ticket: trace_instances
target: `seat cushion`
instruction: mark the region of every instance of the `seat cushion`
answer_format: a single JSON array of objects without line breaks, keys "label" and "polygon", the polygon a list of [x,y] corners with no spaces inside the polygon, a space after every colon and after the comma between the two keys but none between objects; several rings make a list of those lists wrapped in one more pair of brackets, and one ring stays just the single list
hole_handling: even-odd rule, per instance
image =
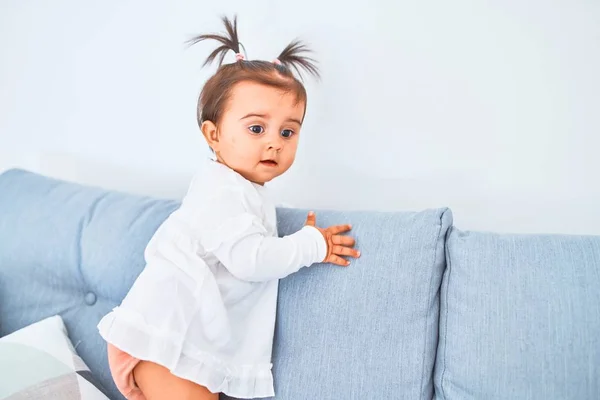
[{"label": "seat cushion", "polygon": [[468,232],[452,229],[447,244],[447,267],[442,284],[440,338],[435,373],[436,399],[600,399],[600,237],[587,236],[533,235],[505,235],[486,233]]},{"label": "seat cushion", "polygon": [[[348,268],[318,265],[281,280],[274,350],[275,398],[287,400],[314,398],[337,399],[430,399],[433,394],[433,367],[438,336],[439,291],[444,265],[444,245],[446,232],[452,221],[451,213],[446,208],[415,213],[316,212],[319,226],[351,222],[363,256]],[[121,398],[113,384],[107,365],[105,344],[98,334],[96,326],[101,317],[120,302],[144,266],[143,252],[148,241],[162,221],[178,206],[177,202],[147,198],[97,189],[60,181],[23,171],[13,170],[0,177],[0,334],[6,334],[54,314],[62,316],[78,353],[115,400]],[[306,210],[280,209],[278,213],[279,232],[284,236],[301,228],[306,216]]]}]

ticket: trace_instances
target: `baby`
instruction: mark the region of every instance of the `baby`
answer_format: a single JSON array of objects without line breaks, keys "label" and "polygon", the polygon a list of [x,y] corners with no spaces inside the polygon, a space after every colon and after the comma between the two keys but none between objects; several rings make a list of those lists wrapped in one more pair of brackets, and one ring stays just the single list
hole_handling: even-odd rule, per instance
[{"label": "baby", "polygon": [[[294,162],[307,102],[306,90],[294,73],[301,68],[315,75],[319,74],[312,59],[302,56],[308,49],[298,41],[291,42],[274,61],[246,60],[240,49],[236,20],[224,19],[226,35],[207,34],[194,37],[191,44],[213,39],[220,44],[207,58],[205,65],[219,58],[219,68],[203,87],[198,104],[198,124],[214,156],[192,181],[180,207],[169,216],[154,234],[145,251],[146,266],[120,305],[102,319],[97,327],[108,344],[108,360],[117,388],[129,399],[217,399],[220,392],[239,399],[274,396],[271,357],[279,279],[315,263],[323,262],[346,266],[350,263],[345,257],[358,257],[354,239],[343,234],[351,229],[350,225],[338,225],[323,229],[316,226],[315,213],[309,213],[304,227],[294,234],[279,238],[277,232],[275,207],[263,185],[286,172]],[[235,63],[223,65],[224,56],[232,50],[236,57]]]}]

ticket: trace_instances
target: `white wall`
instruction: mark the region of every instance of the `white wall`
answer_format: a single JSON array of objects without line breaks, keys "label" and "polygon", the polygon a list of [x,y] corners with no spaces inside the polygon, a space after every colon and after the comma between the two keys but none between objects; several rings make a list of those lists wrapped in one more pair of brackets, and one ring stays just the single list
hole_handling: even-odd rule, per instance
[{"label": "white wall", "polygon": [[146,1],[4,0],[0,6],[0,169],[17,166],[68,179],[139,193],[171,197],[180,197],[199,160],[207,154],[195,121],[196,98],[202,84],[215,68],[199,69],[212,44],[185,50],[183,42],[193,34],[221,29],[218,15],[239,13],[240,35],[251,57],[271,59],[296,35],[311,43],[321,63],[323,82],[309,81],[309,109],[295,169],[272,185],[282,200],[299,207],[353,209],[410,210],[450,205],[459,228],[519,232],[600,233],[600,156],[600,3],[593,1],[494,0],[489,2],[467,0],[428,2],[378,0],[347,6],[347,2],[300,1],[292,3],[272,0],[238,1]]}]

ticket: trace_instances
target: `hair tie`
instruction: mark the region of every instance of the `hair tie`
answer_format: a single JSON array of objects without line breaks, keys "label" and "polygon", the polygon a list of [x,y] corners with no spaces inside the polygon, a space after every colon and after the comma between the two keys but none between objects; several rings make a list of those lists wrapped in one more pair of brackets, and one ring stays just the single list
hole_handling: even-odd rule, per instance
[{"label": "hair tie", "polygon": [[273,60],[273,63],[277,65],[282,65],[281,61],[277,58]]},{"label": "hair tie", "polygon": [[236,55],[235,56],[237,61],[243,61],[245,58],[243,54],[241,53],[236,53]]}]

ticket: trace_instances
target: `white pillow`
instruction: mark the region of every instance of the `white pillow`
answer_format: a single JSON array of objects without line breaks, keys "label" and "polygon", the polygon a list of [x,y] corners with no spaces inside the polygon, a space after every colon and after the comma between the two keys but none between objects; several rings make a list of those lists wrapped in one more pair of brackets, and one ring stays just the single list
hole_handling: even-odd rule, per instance
[{"label": "white pillow", "polygon": [[23,400],[27,399],[86,400],[109,400],[91,381],[92,377],[89,369],[78,355],[68,337],[62,318],[58,316],[53,316],[19,330],[0,339],[0,399]]}]

